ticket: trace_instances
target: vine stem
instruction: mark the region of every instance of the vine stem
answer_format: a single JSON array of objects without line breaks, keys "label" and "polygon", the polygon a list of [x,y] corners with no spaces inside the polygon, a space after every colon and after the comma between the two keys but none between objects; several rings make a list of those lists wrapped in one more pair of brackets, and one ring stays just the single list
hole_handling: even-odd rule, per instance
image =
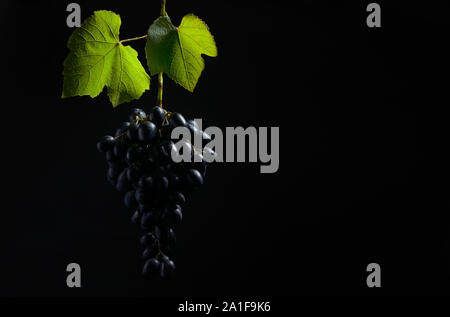
[{"label": "vine stem", "polygon": [[[163,108],[162,104],[163,96],[163,73],[161,72],[162,73],[158,73],[158,87],[157,102],[157,106],[160,106],[158,107]],[[167,15],[166,8],[166,0],[161,0],[161,10],[160,14],[161,16],[165,16]]]},{"label": "vine stem", "polygon": [[162,104],[163,94],[163,73],[161,72],[159,73],[158,74],[158,87],[157,102],[157,106],[163,108]]},{"label": "vine stem", "polygon": [[165,16],[167,15],[165,7],[166,7],[166,0],[161,0],[161,16]]},{"label": "vine stem", "polygon": [[145,36],[136,37],[128,39],[125,39],[118,42],[122,43],[132,41],[143,39],[146,39],[147,37],[147,35],[143,35]]}]

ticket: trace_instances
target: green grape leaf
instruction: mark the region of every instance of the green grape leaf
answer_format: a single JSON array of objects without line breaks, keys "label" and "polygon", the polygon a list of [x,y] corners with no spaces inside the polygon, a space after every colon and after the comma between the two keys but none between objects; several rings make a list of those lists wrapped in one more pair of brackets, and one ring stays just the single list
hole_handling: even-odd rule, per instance
[{"label": "green grape leaf", "polygon": [[137,57],[137,53],[132,47],[123,45],[119,39],[119,31],[121,23],[120,16],[110,11],[95,11],[92,16],[85,20],[81,26],[74,31],[70,37],[67,46],[71,50],[64,63],[63,73],[64,79],[62,98],[86,95],[93,97],[98,96],[106,85],[111,103],[115,107],[122,103],[137,99],[150,87],[150,78]]},{"label": "green grape leaf", "polygon": [[217,50],[214,39],[209,30],[207,25],[199,18],[191,14],[184,16],[179,27],[175,27],[168,16],[158,17],[148,29],[146,48],[146,55],[151,76],[161,72],[166,73],[169,77],[189,91],[193,91],[204,68],[204,61],[200,54],[204,54],[213,57],[217,56]]}]

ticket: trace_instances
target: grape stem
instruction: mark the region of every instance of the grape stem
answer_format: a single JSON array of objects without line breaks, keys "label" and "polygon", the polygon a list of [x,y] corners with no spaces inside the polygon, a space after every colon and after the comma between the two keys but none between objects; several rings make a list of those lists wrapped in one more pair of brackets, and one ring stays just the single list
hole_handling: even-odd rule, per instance
[{"label": "grape stem", "polygon": [[136,37],[127,39],[125,39],[118,42],[121,43],[121,44],[125,42],[133,41],[142,39],[146,39],[147,37],[147,35],[143,35],[145,36]]},{"label": "grape stem", "polygon": [[124,132],[119,135],[115,137],[116,140],[119,139],[127,134],[127,132]]},{"label": "grape stem", "polygon": [[165,16],[167,15],[166,10],[166,0],[161,0],[161,16]]},{"label": "grape stem", "polygon": [[166,256],[162,251],[161,249],[160,242],[158,238],[156,238],[151,247],[155,246],[156,245],[158,249],[158,251],[155,257],[155,259],[159,259],[158,260],[163,256]]}]

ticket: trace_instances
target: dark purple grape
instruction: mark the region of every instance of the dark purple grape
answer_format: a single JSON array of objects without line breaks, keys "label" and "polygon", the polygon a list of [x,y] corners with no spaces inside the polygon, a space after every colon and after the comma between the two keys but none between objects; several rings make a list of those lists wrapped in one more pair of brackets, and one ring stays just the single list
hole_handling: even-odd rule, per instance
[{"label": "dark purple grape", "polygon": [[168,208],[166,208],[164,215],[164,221],[169,224],[177,225],[178,224],[182,221],[182,211],[180,206],[179,205],[175,205]]},{"label": "dark purple grape", "polygon": [[133,164],[128,168],[127,173],[127,177],[130,182],[131,183],[136,182],[139,180],[143,173],[143,169],[137,164]]},{"label": "dark purple grape", "polygon": [[136,225],[138,225],[140,222],[141,216],[139,212],[137,211],[135,211],[132,216],[131,218],[131,222]]},{"label": "dark purple grape", "polygon": [[157,133],[157,128],[155,124],[153,122],[149,121],[144,121],[146,122],[141,123],[138,130],[138,137],[139,141],[140,141],[147,144],[151,142],[156,137]]},{"label": "dark purple grape", "polygon": [[168,122],[170,127],[173,129],[173,128],[183,126],[183,127],[187,126],[187,123],[185,119],[180,113],[174,112],[170,115]]},{"label": "dark purple grape", "polygon": [[165,279],[169,279],[172,278],[175,270],[175,265],[173,261],[169,260],[164,260],[166,261],[162,261],[160,265],[160,274],[161,278]]},{"label": "dark purple grape", "polygon": [[153,244],[156,240],[156,238],[154,234],[152,233],[146,233],[141,236],[140,242],[143,247],[147,247],[148,246],[153,245]]},{"label": "dark purple grape", "polygon": [[139,188],[144,189],[152,189],[154,188],[154,184],[153,177],[149,176],[143,176],[139,179],[138,186]]},{"label": "dark purple grape", "polygon": [[122,171],[122,169],[116,167],[112,167],[112,166],[108,168],[107,175],[112,179],[117,180],[118,177]]},{"label": "dark purple grape", "polygon": [[183,193],[176,191],[178,192],[174,192],[169,195],[169,201],[175,204],[182,206],[186,203],[186,199]]},{"label": "dark purple grape", "polygon": [[159,159],[164,162],[167,162],[171,160],[172,151],[176,151],[177,150],[175,145],[173,141],[171,140],[163,140],[159,146]]},{"label": "dark purple grape", "polygon": [[168,176],[166,176],[169,182],[169,187],[171,190],[175,190],[179,189],[181,185],[181,181],[179,175],[178,177],[177,173],[171,170],[170,169],[166,175]]},{"label": "dark purple grape", "polygon": [[127,131],[130,125],[130,122],[123,122],[120,127],[116,130],[115,137],[118,137],[123,134]]},{"label": "dark purple grape", "polygon": [[146,276],[152,277],[157,275],[160,271],[160,263],[157,259],[153,258],[151,258],[146,261],[143,267],[143,274]]},{"label": "dark purple grape", "polygon": [[187,174],[187,181],[190,187],[191,186],[193,188],[197,188],[203,185],[204,181],[203,177],[199,171],[195,169],[190,169]]},{"label": "dark purple grape", "polygon": [[120,140],[118,143],[117,141],[113,149],[113,152],[116,157],[121,158],[125,156],[129,147],[129,144],[123,140]]},{"label": "dark purple grape", "polygon": [[117,183],[117,179],[112,178],[108,173],[107,175],[107,180],[111,185],[115,187]]},{"label": "dark purple grape", "polygon": [[156,190],[161,193],[163,193],[166,191],[167,191],[169,183],[167,177],[163,176],[156,178]]},{"label": "dark purple grape", "polygon": [[175,231],[171,228],[167,228],[164,232],[161,239],[161,243],[166,244],[170,246],[175,244],[176,242],[176,236]]},{"label": "dark purple grape", "polygon": [[129,121],[132,122],[137,120],[138,119],[144,119],[146,116],[146,114],[142,109],[138,108],[133,108],[129,117]]},{"label": "dark purple grape", "polygon": [[151,227],[151,226],[156,224],[157,218],[154,212],[146,212],[146,213],[142,215],[141,222],[141,228],[146,229],[152,228]]},{"label": "dark purple grape", "polygon": [[167,124],[168,125],[163,125],[160,129],[162,138],[167,139],[171,139],[171,135],[173,128]]},{"label": "dark purple grape", "polygon": [[113,150],[110,150],[106,152],[105,157],[107,162],[115,162],[119,160],[114,154]]},{"label": "dark purple grape", "polygon": [[140,126],[139,123],[132,122],[134,123],[131,123],[127,131],[127,135],[129,139],[133,142],[138,142],[139,140],[138,134],[138,130]]},{"label": "dark purple grape", "polygon": [[136,209],[138,206],[138,204],[135,198],[135,192],[134,190],[130,190],[125,194],[124,201],[125,206],[129,209]]},{"label": "dark purple grape", "polygon": [[131,164],[141,159],[144,155],[143,149],[136,144],[132,144],[134,145],[130,146],[127,152],[126,156],[126,160],[128,164]]},{"label": "dark purple grape", "polygon": [[111,150],[114,146],[116,142],[115,138],[111,136],[107,135],[108,136],[104,136],[97,144],[97,148],[99,152],[105,152]]},{"label": "dark purple grape", "polygon": [[164,122],[165,118],[165,114],[163,109],[160,107],[157,106],[153,108],[152,111],[149,116],[149,120],[153,122],[158,128],[162,126]]},{"label": "dark purple grape", "polygon": [[123,170],[118,177],[117,184],[116,188],[119,192],[124,193],[128,192],[131,188],[131,185],[127,177],[127,172],[128,168],[127,168]]}]

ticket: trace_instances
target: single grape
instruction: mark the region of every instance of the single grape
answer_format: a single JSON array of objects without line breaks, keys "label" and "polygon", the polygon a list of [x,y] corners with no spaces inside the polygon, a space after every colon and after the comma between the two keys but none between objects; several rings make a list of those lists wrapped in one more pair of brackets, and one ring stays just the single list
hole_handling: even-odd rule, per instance
[{"label": "single grape", "polygon": [[135,192],[134,190],[130,190],[125,194],[124,201],[125,206],[129,209],[136,209],[138,206],[138,204],[135,198]]},{"label": "single grape", "polygon": [[153,258],[151,258],[146,261],[143,267],[143,274],[146,276],[153,276],[157,275],[160,270],[160,263],[157,259]]},{"label": "single grape", "polygon": [[159,157],[161,161],[165,162],[169,162],[171,159],[172,151],[176,151],[177,150],[175,145],[173,141],[171,140],[163,140],[159,145]]},{"label": "single grape", "polygon": [[119,158],[123,158],[126,154],[130,144],[122,139],[114,145],[113,152],[115,156]]},{"label": "single grape", "polygon": [[182,220],[182,211],[180,206],[178,205],[174,205],[176,206],[172,206],[166,209],[164,216],[164,219],[167,223],[175,225],[179,224]]},{"label": "single grape", "polygon": [[144,143],[149,143],[154,139],[157,134],[157,129],[156,125],[152,122],[150,121],[146,121],[141,124],[140,125],[138,131],[138,140]]},{"label": "single grape", "polygon": [[138,211],[135,211],[132,216],[131,218],[131,222],[136,225],[140,223],[140,220],[141,216]]},{"label": "single grape", "polygon": [[175,265],[173,261],[169,260],[164,260],[166,261],[162,261],[160,265],[160,274],[161,278],[165,279],[169,279],[172,278],[175,270]]},{"label": "single grape", "polygon": [[139,123],[132,122],[134,123],[131,123],[127,131],[127,135],[129,139],[133,142],[138,142],[139,140],[138,134],[138,130],[140,126]]},{"label": "single grape", "polygon": [[174,204],[178,204],[178,205],[182,206],[186,203],[186,199],[183,193],[177,191],[172,193],[169,196],[169,201]]},{"label": "single grape", "polygon": [[189,185],[193,188],[197,188],[203,185],[204,181],[203,177],[199,171],[195,169],[189,169],[188,173],[187,174],[187,181]]},{"label": "single grape", "polygon": [[132,183],[138,181],[140,177],[141,177],[143,173],[143,169],[137,164],[135,163],[130,166],[127,171],[127,177],[131,184]]},{"label": "single grape", "polygon": [[136,144],[134,144],[129,147],[129,148],[126,155],[126,159],[127,163],[131,165],[133,163],[139,160],[144,156],[144,152],[143,149]]},{"label": "single grape", "polygon": [[141,216],[141,220],[140,225],[142,230],[149,230],[152,226],[156,224],[156,221],[154,216],[152,213],[148,213]]},{"label": "single grape", "polygon": [[111,178],[116,179],[117,179],[119,175],[122,171],[124,169],[122,169],[118,167],[110,166],[108,169],[107,173]]},{"label": "single grape", "polygon": [[111,185],[115,187],[117,182],[117,179],[112,178],[108,173],[107,175],[107,180]]},{"label": "single grape", "polygon": [[154,184],[153,177],[149,176],[141,176],[138,183],[138,187],[142,189],[150,189],[154,188]]},{"label": "single grape", "polygon": [[169,182],[169,188],[172,190],[176,190],[180,188],[181,182],[180,178],[175,171],[169,170],[167,174],[166,175],[168,176],[166,176]]},{"label": "single grape", "polygon": [[118,177],[117,184],[116,188],[119,192],[124,193],[128,192],[131,188],[131,185],[127,177],[127,172],[128,168],[127,168],[123,170]]},{"label": "single grape", "polygon": [[118,161],[118,159],[114,154],[113,150],[109,150],[108,152],[107,150],[105,157],[108,163],[109,162],[114,162]]},{"label": "single grape", "polygon": [[115,137],[118,137],[127,131],[130,125],[130,122],[123,122],[117,130],[116,129]]},{"label": "single grape", "polygon": [[144,247],[151,245],[156,241],[156,238],[154,234],[149,232],[142,235],[140,241],[141,245]]},{"label": "single grape", "polygon": [[156,178],[156,190],[160,193],[164,193],[168,188],[168,181],[167,177],[163,176]]},{"label": "single grape", "polygon": [[163,125],[160,129],[161,134],[162,138],[167,139],[171,139],[171,135],[173,128],[167,124],[168,125]]},{"label": "single grape", "polygon": [[129,117],[129,121],[132,122],[137,120],[138,119],[144,119],[146,116],[146,114],[142,109],[138,108],[133,108]]},{"label": "single grape", "polygon": [[150,163],[154,163],[156,164],[159,160],[159,152],[157,148],[158,147],[152,146],[148,152],[147,159]]},{"label": "single grape", "polygon": [[183,126],[183,127],[187,126],[187,123],[185,119],[180,113],[174,112],[170,115],[168,122],[170,127],[173,129],[173,128]]},{"label": "single grape", "polygon": [[165,118],[165,114],[163,109],[160,107],[157,106],[153,108],[149,116],[149,120],[153,122],[158,128],[162,126],[164,122]]},{"label": "single grape", "polygon": [[165,244],[172,245],[174,245],[176,242],[176,236],[175,232],[172,228],[168,228],[164,233],[164,238],[161,240],[163,240]]},{"label": "single grape", "polygon": [[106,134],[97,144],[97,148],[99,152],[105,152],[111,150],[114,146],[116,142],[116,140],[114,137],[107,135]]}]

